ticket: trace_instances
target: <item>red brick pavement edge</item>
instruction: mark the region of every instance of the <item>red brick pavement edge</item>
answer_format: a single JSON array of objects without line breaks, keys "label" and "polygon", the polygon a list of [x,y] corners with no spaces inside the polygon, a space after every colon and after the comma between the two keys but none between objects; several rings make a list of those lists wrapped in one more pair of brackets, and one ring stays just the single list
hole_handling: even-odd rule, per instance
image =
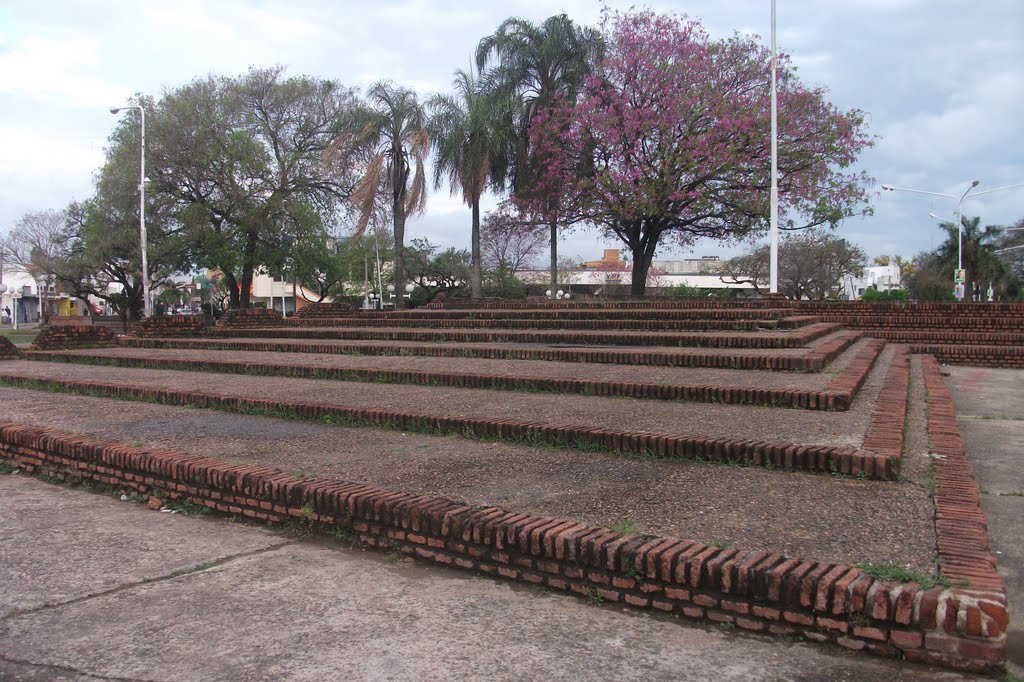
[{"label": "red brick pavement edge", "polygon": [[586,524],[367,486],[338,480],[301,480],[268,468],[230,465],[196,455],[96,441],[43,428],[0,423],[0,458],[28,472],[69,480],[88,480],[165,499],[186,500],[221,512],[269,522],[293,520],[351,531],[369,546],[395,548],[422,560],[708,622],[730,624],[754,632],[804,638],[887,656],[897,656],[969,670],[989,670],[1005,659],[1006,604],[993,598],[993,592],[880,581],[854,566],[804,560],[770,552],[720,548],[685,539],[629,535]]}]

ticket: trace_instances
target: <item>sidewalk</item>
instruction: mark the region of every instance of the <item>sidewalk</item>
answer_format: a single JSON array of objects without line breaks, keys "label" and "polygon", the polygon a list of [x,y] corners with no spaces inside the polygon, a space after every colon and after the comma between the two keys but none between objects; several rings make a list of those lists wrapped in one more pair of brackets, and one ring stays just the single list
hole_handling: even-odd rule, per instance
[{"label": "sidewalk", "polygon": [[1011,672],[1024,676],[1024,536],[1024,370],[947,366],[942,369],[950,374],[947,380],[956,405],[959,425],[968,457],[972,464],[982,497],[982,508],[988,520],[989,537],[999,562],[999,571],[1006,583],[1010,614],[1008,658]]},{"label": "sidewalk", "polygon": [[220,518],[200,518],[149,510],[138,504],[45,483],[16,474],[0,478],[0,679],[51,680],[118,679],[141,680],[505,679],[726,680],[963,680],[962,675],[803,644],[792,644],[693,625],[482,578],[442,568],[417,565],[379,553],[348,549],[327,539],[305,540]]}]

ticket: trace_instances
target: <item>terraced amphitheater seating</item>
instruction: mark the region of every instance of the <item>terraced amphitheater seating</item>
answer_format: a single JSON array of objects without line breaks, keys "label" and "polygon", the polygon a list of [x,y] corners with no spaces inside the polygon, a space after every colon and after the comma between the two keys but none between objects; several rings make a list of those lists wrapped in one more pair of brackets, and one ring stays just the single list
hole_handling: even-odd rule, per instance
[{"label": "terraced amphitheater seating", "polygon": [[[230,466],[218,452],[135,448],[13,424],[0,426],[0,458],[51,476],[88,479],[266,521],[301,518],[428,561],[698,620],[966,669],[985,670],[1006,658],[1006,597],[988,542],[977,489],[957,432],[956,414],[934,358],[913,356],[911,345],[870,337],[876,331],[922,334],[943,325],[959,334],[1017,334],[1011,313],[981,330],[983,310],[950,321],[943,309],[922,308],[909,316],[899,309],[763,300],[506,302],[451,300],[429,309],[355,312],[346,305],[313,305],[291,319],[266,310],[230,311],[214,328],[162,320],[107,349],[29,352],[0,366],[0,381],[10,389],[40,389],[100,400],[144,401],[147,424],[173,424],[196,410],[217,411],[221,430],[242,442]],[[626,514],[645,506],[683,530],[613,531],[605,510],[622,499]],[[712,517],[742,532],[767,527],[770,533],[736,547],[706,534]],[[927,578],[893,578],[868,568],[909,547],[894,565],[926,570]],[[289,475],[299,458],[327,461],[314,479]],[[299,432],[317,431],[316,447],[295,450]],[[597,501],[577,512],[558,506],[579,498]],[[929,411],[911,405],[912,384]],[[443,480],[445,495],[427,486],[427,480]],[[804,544],[818,532],[826,542]],[[754,483],[736,494],[741,478]],[[290,447],[274,444],[286,432]]]}]

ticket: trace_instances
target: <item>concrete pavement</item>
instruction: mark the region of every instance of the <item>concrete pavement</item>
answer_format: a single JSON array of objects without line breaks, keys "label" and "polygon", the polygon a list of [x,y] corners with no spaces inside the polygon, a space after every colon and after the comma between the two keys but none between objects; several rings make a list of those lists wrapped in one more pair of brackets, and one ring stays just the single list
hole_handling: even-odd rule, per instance
[{"label": "concrete pavement", "polygon": [[434,566],[416,565],[384,554],[350,549],[328,540],[303,540],[255,526],[148,510],[141,505],[14,475],[0,475],[0,679],[51,680],[119,679],[138,680],[506,679],[727,680],[956,680],[969,678],[948,672],[814,646],[723,631],[523,587]]}]

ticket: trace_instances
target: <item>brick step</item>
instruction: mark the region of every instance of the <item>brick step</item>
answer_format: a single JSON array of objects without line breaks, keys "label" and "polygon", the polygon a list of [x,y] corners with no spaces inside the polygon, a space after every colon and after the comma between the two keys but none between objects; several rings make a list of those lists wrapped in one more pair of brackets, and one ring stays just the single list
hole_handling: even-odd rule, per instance
[{"label": "brick step", "polygon": [[[333,317],[315,317],[307,316],[294,321],[296,327],[377,328],[466,329],[567,330],[620,331],[664,331],[671,330],[694,331],[750,331],[769,330],[779,328],[778,319],[640,319],[548,319],[490,318],[486,319],[444,318],[439,319],[394,317],[382,318],[367,316]],[[812,323],[817,318],[811,318],[806,324],[787,327],[792,328]]]},{"label": "brick step", "polygon": [[993,316],[915,314],[910,312],[896,313],[889,315],[857,315],[822,312],[817,314],[823,321],[832,322],[863,329],[874,328],[901,330],[995,331],[1024,331],[1024,317],[1013,315],[1001,316]]},{"label": "brick step", "polygon": [[429,304],[428,308],[438,310],[499,309],[507,310],[516,309],[625,309],[645,310],[656,309],[690,309],[767,308],[782,308],[797,309],[799,302],[783,300],[763,299],[717,299],[713,298],[683,299],[652,297],[601,299],[594,298],[551,301],[540,297],[521,300],[495,299],[471,299],[447,298],[442,302]]},{"label": "brick step", "polygon": [[424,345],[394,342],[347,343],[327,340],[277,339],[243,337],[230,339],[186,339],[176,338],[158,339],[122,337],[118,340],[121,346],[136,348],[312,353],[317,354],[348,354],[372,356],[398,356],[449,357],[595,363],[602,364],[816,372],[821,371],[861,336],[861,332],[839,330],[816,341],[814,347],[803,350],[791,349],[762,351],[718,349],[673,351],[626,348],[562,348],[491,345],[443,344]]},{"label": "brick step", "polygon": [[1024,368],[1024,346],[995,346],[956,344],[923,344],[911,343],[910,348],[913,353],[933,355],[939,362],[947,364],[1001,368]]},{"label": "brick step", "polygon": [[891,342],[945,345],[998,346],[1024,346],[1024,331],[1016,332],[989,331],[981,332],[974,331],[938,330],[867,329],[864,333],[876,338],[883,338]]},{"label": "brick step", "polygon": [[275,416],[327,422],[341,426],[378,428],[475,438],[494,438],[504,441],[583,449],[600,448],[616,453],[676,459],[707,459],[754,466],[769,466],[818,473],[842,472],[880,480],[892,479],[896,471],[894,458],[847,446],[799,445],[792,443],[596,427],[582,424],[564,424],[483,417],[468,417],[349,406],[325,402],[312,402],[190,390],[179,390],[119,382],[50,378],[0,370],[0,384],[22,388],[58,391],[119,399],[242,413],[269,414]]},{"label": "brick step", "polygon": [[549,308],[535,309],[504,309],[427,310],[422,308],[404,311],[349,311],[323,310],[314,305],[302,308],[296,316],[299,320],[322,319],[414,319],[433,320],[454,319],[501,320],[545,320],[549,319],[566,320],[675,320],[694,319],[705,320],[748,319],[771,319],[794,315],[792,308],[738,309],[623,309],[582,308],[566,309]]},{"label": "brick step", "polygon": [[257,338],[435,342],[488,343],[568,344],[586,346],[702,347],[713,348],[799,348],[838,329],[838,325],[815,324],[787,333],[736,333],[606,332],[583,331],[449,330],[436,330],[389,328],[328,328],[276,327],[261,329],[216,328],[213,332],[214,336],[224,338],[240,337]]},{"label": "brick step", "polygon": [[111,353],[67,352],[34,352],[24,354],[30,360],[138,368],[196,371],[347,381],[379,382],[493,390],[530,391],[646,399],[755,405],[822,410],[847,411],[885,343],[872,339],[851,360],[841,373],[822,390],[789,386],[776,388],[736,385],[707,385],[687,383],[657,383],[646,381],[615,381],[557,376],[534,376],[510,373],[503,374],[451,371],[426,371],[402,368],[344,366],[343,358],[332,365],[245,359],[213,359],[198,353],[193,357],[140,356]]}]

